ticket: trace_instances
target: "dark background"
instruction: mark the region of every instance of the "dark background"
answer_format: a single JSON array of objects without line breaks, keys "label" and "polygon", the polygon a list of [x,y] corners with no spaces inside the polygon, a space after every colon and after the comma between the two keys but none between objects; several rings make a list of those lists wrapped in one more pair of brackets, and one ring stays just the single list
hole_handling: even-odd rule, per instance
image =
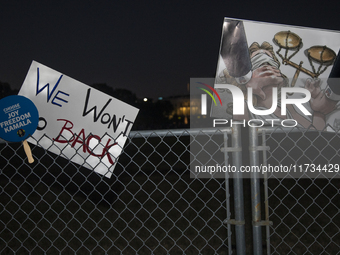
[{"label": "dark background", "polygon": [[216,71],[223,20],[226,17],[335,30],[340,30],[340,23],[338,18],[339,8],[339,1],[239,1],[98,1],[1,1],[0,20],[1,41],[0,54],[0,81],[10,84],[12,88],[19,89],[33,59],[86,84],[102,83],[114,88],[122,88],[132,91],[139,98],[147,97],[154,98],[188,94],[187,87],[191,77],[214,77]]}]

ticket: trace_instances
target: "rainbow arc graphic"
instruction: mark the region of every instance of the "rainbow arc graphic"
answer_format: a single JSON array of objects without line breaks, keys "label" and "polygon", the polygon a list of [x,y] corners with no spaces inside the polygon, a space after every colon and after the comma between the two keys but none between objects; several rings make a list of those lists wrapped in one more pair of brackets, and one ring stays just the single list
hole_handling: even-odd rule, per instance
[{"label": "rainbow arc graphic", "polygon": [[[222,107],[222,102],[220,97],[216,90],[214,88],[207,84],[200,82],[196,82],[203,85],[208,88],[208,89],[207,89],[203,87],[197,87],[197,88],[202,90],[207,93],[201,95],[201,113],[202,115],[206,115],[207,113],[207,95],[208,94],[211,97],[216,107],[217,105],[217,103],[215,97],[212,95],[214,94],[216,95]],[[212,94],[209,90],[208,91],[209,88],[212,92]]]}]

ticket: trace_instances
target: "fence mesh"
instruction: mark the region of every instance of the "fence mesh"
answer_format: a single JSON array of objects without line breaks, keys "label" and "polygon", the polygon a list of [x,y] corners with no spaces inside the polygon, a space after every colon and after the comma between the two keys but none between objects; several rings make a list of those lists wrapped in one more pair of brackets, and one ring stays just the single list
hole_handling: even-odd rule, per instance
[{"label": "fence mesh", "polygon": [[[340,137],[338,133],[317,132],[310,130],[286,130],[273,129],[265,131],[263,142],[271,148],[266,152],[267,158],[267,164],[278,165],[284,165],[291,164],[302,168],[302,172],[299,177],[289,174],[279,177],[274,174],[268,174],[269,218],[273,223],[270,229],[270,245],[272,254],[339,254],[340,244],[340,174],[334,166],[340,163],[339,147]],[[316,166],[307,168],[311,163]]]},{"label": "fence mesh", "polygon": [[[132,132],[111,178],[104,177],[36,146],[30,145],[36,162],[28,164],[22,145],[15,143],[0,143],[1,172],[0,177],[0,254],[6,254],[124,254],[228,254],[228,232],[224,221],[227,216],[225,179],[190,179],[189,167],[190,162],[190,141],[195,140],[195,136],[191,136],[188,131],[147,132]],[[199,135],[205,135],[211,140],[211,136],[203,132]]]},{"label": "fence mesh", "polygon": [[[201,131],[194,133],[184,130],[166,130],[168,131],[132,132],[114,171],[113,176],[109,179],[39,147],[30,145],[36,162],[28,164],[22,145],[17,143],[0,143],[0,254],[202,254],[232,254],[235,250],[234,226],[226,223],[226,219],[234,218],[233,191],[233,180],[220,178],[191,178],[189,168],[191,157],[190,145],[204,142],[201,152],[217,155],[225,145],[222,131],[218,131],[214,133]],[[269,173],[268,180],[263,180],[268,188],[269,219],[272,223],[267,236],[263,230],[263,248],[268,240],[271,254],[338,254],[340,249],[340,180],[339,172],[314,171],[302,174],[298,177],[288,174],[281,176]],[[263,129],[260,134],[260,151],[269,146],[270,150],[261,153],[262,157],[261,164],[282,165],[298,165],[309,164],[324,165],[340,163],[339,152],[340,136],[336,133],[301,131],[296,132],[276,129]],[[250,179],[244,179],[245,241],[247,252],[252,253],[251,210]],[[249,164],[247,158],[243,155],[243,165]],[[208,150],[203,149],[208,143],[212,143]],[[247,145],[243,143],[243,154]],[[266,218],[264,209],[262,219]],[[223,163],[232,164],[231,160]]]}]

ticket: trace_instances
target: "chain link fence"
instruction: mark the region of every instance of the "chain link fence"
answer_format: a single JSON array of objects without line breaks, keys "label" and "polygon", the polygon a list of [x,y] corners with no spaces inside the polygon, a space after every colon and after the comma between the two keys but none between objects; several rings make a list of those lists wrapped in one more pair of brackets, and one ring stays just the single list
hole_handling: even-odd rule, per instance
[{"label": "chain link fence", "polygon": [[340,179],[339,172],[314,171],[302,172],[299,176],[289,173],[283,175],[268,173],[264,175],[251,175],[241,180],[227,173],[221,178],[193,178],[190,174],[190,163],[195,156],[190,149],[191,144],[200,144],[201,152],[222,158],[224,165],[281,165],[298,166],[306,164],[324,165],[339,164],[339,134],[313,131],[289,130],[277,128],[242,129],[242,144],[240,131],[234,130],[182,130],[136,131],[131,133],[113,174],[109,179],[36,146],[31,146],[35,162],[28,165],[22,144],[0,142],[0,254],[235,254],[338,254],[340,250],[340,193]]},{"label": "chain link fence", "polygon": [[218,144],[221,139],[216,137],[216,133],[207,133],[203,131],[193,134],[185,130],[171,130],[167,131],[154,131],[132,132],[111,178],[109,179],[38,147],[31,145],[35,160],[34,164],[28,164],[22,145],[17,143],[0,143],[1,172],[0,177],[0,254],[180,254],[227,254],[232,252],[231,233],[227,228],[226,219],[231,214],[227,212],[229,194],[225,179],[205,179],[191,178],[189,173],[190,145],[197,135],[206,136],[207,140]]},{"label": "chain link fence", "polygon": [[[271,221],[266,226],[267,254],[340,254],[340,248],[340,173],[338,167],[340,163],[339,147],[340,141],[339,133],[331,132],[319,132],[312,130],[308,130],[273,128],[258,129],[259,139],[258,145],[262,146],[259,164],[277,166],[290,166],[290,172],[279,175],[275,173],[269,173],[263,181],[264,187],[263,201],[268,202],[268,211],[264,210],[263,219]],[[266,151],[265,146],[269,146]]]}]

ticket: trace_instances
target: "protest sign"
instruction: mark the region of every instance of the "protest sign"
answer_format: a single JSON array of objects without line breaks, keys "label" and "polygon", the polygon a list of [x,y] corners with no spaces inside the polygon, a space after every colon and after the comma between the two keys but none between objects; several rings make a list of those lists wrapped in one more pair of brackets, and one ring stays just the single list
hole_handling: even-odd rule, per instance
[{"label": "protest sign", "polygon": [[12,95],[13,96],[8,96],[0,100],[0,137],[7,141],[14,142],[18,142],[23,141],[24,150],[28,158],[29,163],[33,163],[34,159],[32,155],[31,150],[26,140],[30,136],[34,133],[37,127],[38,123],[39,116],[38,111],[33,102],[24,96]]},{"label": "protest sign", "polygon": [[[214,87],[214,100],[221,103],[212,104],[210,117],[215,118],[215,123],[232,124],[234,120],[250,126],[276,125],[333,131],[340,129],[340,61],[337,55],[340,48],[340,32],[334,31],[251,21],[225,18],[223,26],[220,51]],[[202,104],[206,102],[202,100]]]},{"label": "protest sign", "polygon": [[37,130],[29,141],[40,146],[54,153],[92,170],[109,178],[112,174],[130,131],[137,115],[138,109],[67,76],[33,60],[27,75],[21,88],[19,94],[27,97],[32,100],[37,107],[39,112],[39,124]]}]

